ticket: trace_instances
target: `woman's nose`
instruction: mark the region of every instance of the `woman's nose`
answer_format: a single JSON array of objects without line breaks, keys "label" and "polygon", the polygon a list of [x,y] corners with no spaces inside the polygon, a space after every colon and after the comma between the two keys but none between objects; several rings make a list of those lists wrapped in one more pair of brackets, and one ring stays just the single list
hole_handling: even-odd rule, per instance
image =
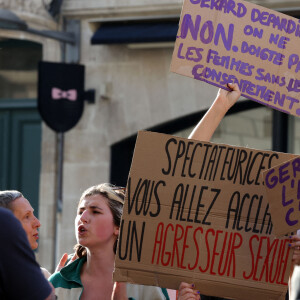
[{"label": "woman's nose", "polygon": [[84,211],[83,211],[80,217],[80,219],[83,223],[87,223],[88,221],[88,211],[86,210]]}]

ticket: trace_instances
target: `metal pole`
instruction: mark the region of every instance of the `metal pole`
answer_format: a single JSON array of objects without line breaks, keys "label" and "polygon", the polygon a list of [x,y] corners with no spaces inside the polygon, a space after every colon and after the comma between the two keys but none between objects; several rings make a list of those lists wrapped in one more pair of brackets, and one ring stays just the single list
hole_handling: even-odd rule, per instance
[{"label": "metal pole", "polygon": [[57,155],[56,168],[56,198],[54,212],[54,232],[53,255],[53,264],[52,268],[54,272],[56,265],[57,261],[58,247],[58,238],[59,224],[59,220],[61,216],[62,211],[62,207],[63,183],[63,171],[64,149],[64,133],[57,133],[56,136],[56,150]]},{"label": "metal pole", "polygon": [[[54,211],[54,232],[53,255],[53,271],[55,270],[58,259],[58,249],[59,241],[58,243],[59,234],[60,230],[59,225],[61,223],[61,219],[63,207],[63,174],[64,152],[64,133],[57,133],[56,145],[57,149],[56,176],[56,195]],[[64,30],[72,32],[75,36],[75,44],[71,44],[61,43],[61,61],[67,63],[79,63],[79,51],[80,29],[80,21],[76,20],[64,20]]]},{"label": "metal pole", "polygon": [[64,150],[64,133],[57,133],[57,148],[58,152],[57,163],[58,168],[57,185],[57,212],[61,213],[62,211],[62,205],[63,181],[63,170]]}]

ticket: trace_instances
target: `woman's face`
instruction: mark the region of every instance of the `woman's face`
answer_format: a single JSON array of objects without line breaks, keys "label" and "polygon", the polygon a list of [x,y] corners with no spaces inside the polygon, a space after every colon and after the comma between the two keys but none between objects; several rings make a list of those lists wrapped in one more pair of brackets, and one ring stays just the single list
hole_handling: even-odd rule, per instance
[{"label": "woman's face", "polygon": [[110,244],[113,245],[119,233],[119,227],[114,225],[112,213],[107,203],[107,199],[102,195],[95,195],[84,198],[78,208],[77,215],[75,221],[75,229],[77,241],[80,244],[88,248],[99,246],[103,247]]},{"label": "woman's face", "polygon": [[26,233],[30,245],[33,250],[37,248],[38,247],[38,243],[37,241],[39,237],[38,234],[38,229],[41,225],[38,219],[34,216],[34,211],[28,200],[22,197],[21,197],[19,198],[18,198],[12,202],[12,210],[17,219],[21,222],[22,226]]}]

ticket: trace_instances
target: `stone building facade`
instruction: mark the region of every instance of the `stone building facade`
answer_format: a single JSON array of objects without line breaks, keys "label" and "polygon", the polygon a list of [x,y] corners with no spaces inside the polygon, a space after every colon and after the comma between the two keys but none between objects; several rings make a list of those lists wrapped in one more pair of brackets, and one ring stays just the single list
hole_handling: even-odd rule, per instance
[{"label": "stone building facade", "polygon": [[[41,165],[39,189],[39,217],[42,223],[38,256],[40,264],[53,271],[53,267],[64,252],[71,253],[75,243],[74,224],[77,203],[82,192],[91,185],[111,180],[112,147],[132,136],[139,130],[150,129],[179,120],[172,134],[187,136],[191,125],[183,123],[196,112],[204,112],[211,104],[218,90],[207,84],[171,73],[169,69],[173,50],[171,45],[161,45],[157,47],[132,48],[125,44],[119,45],[91,45],[91,40],[95,27],[107,20],[179,17],[183,1],[173,0],[64,0],[59,24],[51,18],[39,0],[14,1],[0,0],[0,7],[10,9],[33,27],[40,29],[57,30],[62,28],[63,20],[78,20],[80,25],[80,58],[78,62],[85,66],[86,78],[86,89],[92,88],[96,90],[95,104],[85,103],[84,114],[75,128],[65,134],[64,139],[63,184],[63,206],[61,212],[55,213],[57,177],[57,143],[56,134],[45,125],[42,125],[41,158]],[[239,112],[224,118],[212,141],[261,149],[272,149],[272,126],[273,118],[272,111],[264,107],[259,107],[254,110]],[[43,51],[42,56],[45,61],[60,61],[62,56],[60,44],[56,41],[31,35],[23,32],[0,30],[0,36],[17,39],[25,39],[42,44]],[[288,1],[274,0],[257,0],[252,2],[273,9],[300,16],[299,0]],[[289,121],[291,125],[290,135],[293,142],[289,146],[289,152],[300,153],[300,122],[291,117]]]},{"label": "stone building facade", "polygon": [[[53,224],[53,200],[47,201],[43,195],[48,185],[47,198],[54,198],[53,188],[55,184],[53,160],[49,157],[54,157],[56,138],[54,133],[42,126],[42,137],[40,137],[41,118],[37,118],[37,64],[38,60],[61,61],[61,47],[57,41],[28,33],[24,31],[0,29],[1,45],[1,64],[0,73],[1,81],[0,104],[0,124],[2,148],[1,155],[1,189],[19,189],[26,195],[30,194],[22,184],[33,180],[31,155],[38,155],[42,152],[45,161],[41,162],[44,171],[40,172],[40,166],[35,167],[35,173],[38,172],[37,178],[34,182],[35,186],[40,184],[45,187],[40,189],[43,200],[40,203],[43,226],[47,233],[42,243],[46,245],[52,245],[54,237]],[[36,0],[21,1],[17,0],[0,0],[0,8],[10,11],[26,22],[29,27],[38,30],[58,30],[60,25],[50,17],[42,1]],[[24,137],[36,135],[39,143],[33,145],[31,139],[24,143]],[[23,152],[27,152],[27,158],[22,161]],[[14,171],[25,174],[19,176]],[[42,149],[32,149],[39,147],[42,143]],[[17,152],[15,156],[8,152]],[[22,129],[12,129],[16,126]],[[33,188],[38,192],[38,186]],[[47,214],[43,214],[43,210],[47,211]],[[10,179],[15,176],[17,180]],[[11,141],[17,139],[17,143]],[[19,121],[15,120],[21,116]],[[18,159],[19,155],[22,163]]]}]

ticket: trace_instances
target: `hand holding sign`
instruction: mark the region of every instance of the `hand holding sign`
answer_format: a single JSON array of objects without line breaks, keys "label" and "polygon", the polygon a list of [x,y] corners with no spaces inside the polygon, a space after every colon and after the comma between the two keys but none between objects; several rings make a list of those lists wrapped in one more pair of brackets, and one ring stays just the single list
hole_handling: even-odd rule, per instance
[{"label": "hand holding sign", "polygon": [[300,265],[300,236],[296,235],[292,235],[294,236],[291,236],[291,242],[290,247],[294,249],[293,257],[292,260],[294,265]]},{"label": "hand holding sign", "polygon": [[226,112],[233,106],[240,97],[241,96],[241,92],[237,84],[235,83],[228,83],[227,86],[229,89],[229,91],[223,89],[219,89],[217,96],[217,99],[221,99],[218,101],[222,101],[223,103],[223,105],[226,110]]},{"label": "hand holding sign", "polygon": [[200,293],[201,292],[194,290],[195,286],[194,284],[190,284],[183,282],[180,283],[178,294],[178,300],[201,300]]}]

